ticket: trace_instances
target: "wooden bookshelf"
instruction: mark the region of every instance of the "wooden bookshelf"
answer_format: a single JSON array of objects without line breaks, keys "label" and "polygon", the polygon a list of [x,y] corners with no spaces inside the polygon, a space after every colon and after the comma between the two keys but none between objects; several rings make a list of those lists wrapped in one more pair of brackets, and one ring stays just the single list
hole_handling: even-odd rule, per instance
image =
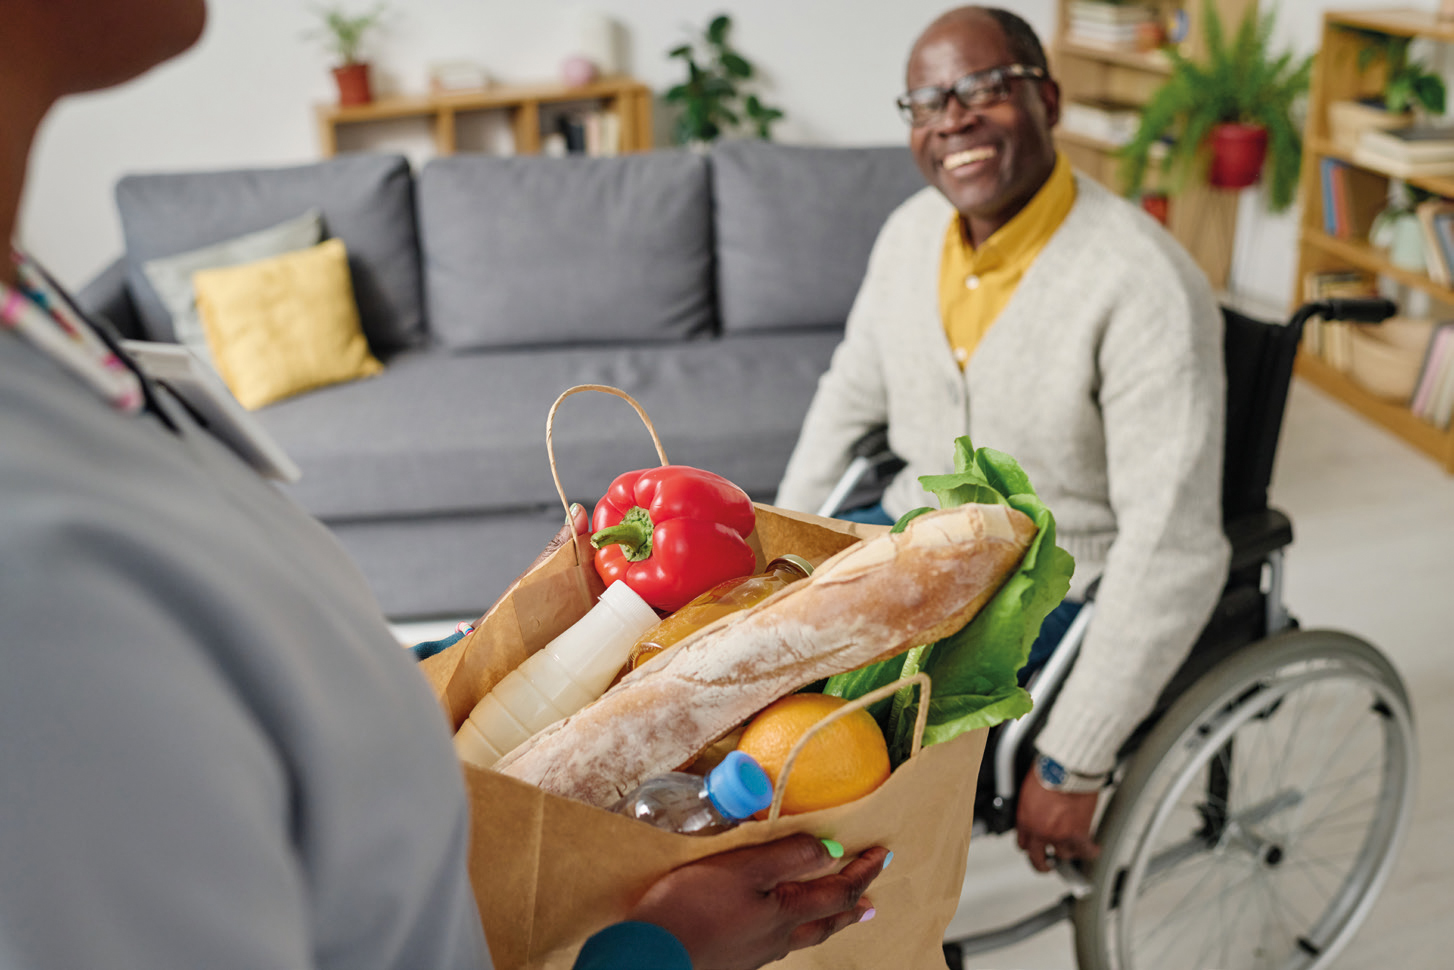
[{"label": "wooden bookshelf", "polygon": [[594,102],[618,116],[620,123],[620,152],[646,151],[652,147],[651,92],[646,85],[629,78],[608,76],[584,86],[570,87],[558,84],[500,85],[479,90],[381,99],[365,105],[345,107],[327,104],[316,108],[321,151],[325,157],[337,154],[340,129],[402,119],[425,119],[431,124],[436,152],[441,155],[454,154],[457,149],[457,119],[462,115],[483,112],[504,112],[509,117],[517,154],[536,154],[542,149],[541,108],[547,105]]},{"label": "wooden bookshelf", "polygon": [[[1057,0],[1056,38],[1049,51],[1054,76],[1060,85],[1062,103],[1074,100],[1101,100],[1143,106],[1170,74],[1170,59],[1160,51],[1127,51],[1075,42],[1069,35],[1069,0]],[[1189,184],[1171,199],[1169,230],[1189,251],[1217,290],[1226,290],[1236,229],[1237,193],[1213,189],[1204,183]],[[1124,191],[1116,145],[1072,132],[1056,130],[1056,142],[1075,168],[1119,193]],[[1193,57],[1203,51],[1205,43],[1201,0],[1143,0],[1165,13],[1179,6],[1189,17],[1189,29],[1180,49]],[[1256,0],[1211,0],[1228,32]],[[1150,173],[1148,188],[1156,190],[1155,173]]]},{"label": "wooden bookshelf", "polygon": [[[1384,79],[1380,65],[1359,72],[1356,58],[1368,40],[1348,28],[1454,44],[1454,23],[1438,20],[1432,12],[1408,9],[1329,12],[1324,15],[1320,50],[1313,73],[1300,183],[1301,218],[1294,303],[1302,303],[1304,281],[1310,273],[1339,270],[1358,270],[1421,291],[1440,304],[1454,308],[1454,289],[1441,285],[1425,274],[1397,267],[1367,240],[1373,216],[1386,205],[1391,175],[1355,161],[1348,147],[1333,141],[1327,110],[1331,102],[1379,95]],[[1454,472],[1454,429],[1443,431],[1414,415],[1407,406],[1377,398],[1305,346],[1299,355],[1296,374],[1438,461],[1447,471]],[[1331,156],[1348,167],[1349,238],[1336,238],[1325,232],[1321,161]],[[1454,199],[1454,177],[1407,178],[1408,184]]]}]

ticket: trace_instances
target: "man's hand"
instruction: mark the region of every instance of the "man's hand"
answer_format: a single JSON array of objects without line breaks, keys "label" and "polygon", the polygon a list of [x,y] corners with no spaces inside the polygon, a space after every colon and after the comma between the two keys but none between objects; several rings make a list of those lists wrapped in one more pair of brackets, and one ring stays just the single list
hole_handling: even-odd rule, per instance
[{"label": "man's hand", "polygon": [[627,918],[657,924],[672,933],[686,947],[696,970],[754,970],[794,950],[818,944],[837,932],[872,915],[872,906],[861,894],[882,870],[887,851],[880,847],[870,848],[839,870],[821,840],[802,834],[721,854],[678,868],[653,885]]},{"label": "man's hand", "polygon": [[1050,872],[1057,860],[1083,859],[1092,860],[1099,855],[1099,847],[1092,841],[1091,830],[1099,792],[1075,793],[1052,792],[1044,788],[1033,770],[1027,773],[1019,797],[1016,828],[1019,847],[1026,852],[1033,867],[1039,872]]}]

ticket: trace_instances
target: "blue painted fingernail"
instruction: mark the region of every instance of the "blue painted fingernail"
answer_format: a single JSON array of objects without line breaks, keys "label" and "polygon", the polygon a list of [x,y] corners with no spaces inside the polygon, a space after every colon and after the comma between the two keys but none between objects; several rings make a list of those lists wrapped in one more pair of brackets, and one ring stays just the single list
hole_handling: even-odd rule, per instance
[{"label": "blue painted fingernail", "polygon": [[894,859],[894,853],[891,851],[889,851],[882,865],[882,868],[886,869]]},{"label": "blue painted fingernail", "polygon": [[859,921],[860,923],[872,920],[876,915],[876,909],[871,907],[863,913]]},{"label": "blue painted fingernail", "polygon": [[842,845],[834,840],[825,838],[820,840],[825,847],[832,858],[837,859],[842,858],[844,854],[844,849]]}]

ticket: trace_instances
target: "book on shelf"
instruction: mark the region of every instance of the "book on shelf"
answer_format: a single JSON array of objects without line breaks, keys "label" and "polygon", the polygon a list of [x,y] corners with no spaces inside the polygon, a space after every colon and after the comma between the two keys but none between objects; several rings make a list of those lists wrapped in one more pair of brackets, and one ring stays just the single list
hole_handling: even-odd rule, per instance
[{"label": "book on shelf", "polygon": [[1391,129],[1366,129],[1360,135],[1357,147],[1386,158],[1407,162],[1427,162],[1454,161],[1454,126],[1440,125],[1416,125],[1407,127]]},{"label": "book on shelf", "polygon": [[1348,182],[1348,164],[1334,158],[1325,156],[1320,159],[1323,223],[1325,234],[1340,239],[1350,238],[1352,232],[1349,211],[1351,204]]},{"label": "book on shelf", "polygon": [[1440,216],[1447,218],[1454,214],[1454,204],[1439,200],[1429,200],[1418,205],[1415,210],[1424,235],[1426,271],[1431,280],[1443,286],[1450,286],[1454,279],[1454,248],[1450,248],[1441,238],[1436,223]]},{"label": "book on shelf", "polygon": [[578,154],[596,157],[609,157],[619,155],[621,139],[620,119],[613,111],[596,109],[561,114],[556,120],[556,130],[549,136],[550,146],[546,154]]},{"label": "book on shelf", "polygon": [[1442,365],[1440,369],[1438,386],[1432,393],[1424,418],[1433,423],[1440,431],[1448,431],[1454,416],[1454,339],[1446,339]]},{"label": "book on shelf", "polygon": [[1380,131],[1364,131],[1352,151],[1352,161],[1360,166],[1399,178],[1413,178],[1425,176],[1454,176],[1454,152],[1447,151],[1442,143],[1426,142],[1412,148],[1386,139],[1371,137],[1377,135],[1390,135],[1411,129],[1396,129],[1392,132]]},{"label": "book on shelf", "polygon": [[1114,145],[1123,145],[1132,140],[1140,126],[1141,114],[1139,107],[1111,100],[1086,98],[1068,101],[1063,104],[1059,127],[1063,131],[1099,140]]},{"label": "book on shelf", "polygon": [[1431,405],[1448,370],[1454,370],[1450,365],[1449,350],[1454,344],[1454,323],[1443,323],[1436,329],[1427,349],[1410,403],[1410,409],[1416,416],[1431,421]]},{"label": "book on shelf", "polygon": [[[1308,352],[1319,357],[1336,369],[1345,371],[1351,366],[1352,340],[1349,330],[1353,324],[1335,320],[1324,320],[1315,316],[1305,323],[1303,345]],[[1305,302],[1315,302],[1333,298],[1350,298],[1378,296],[1376,279],[1362,271],[1323,271],[1308,273],[1304,279],[1303,298]]]},{"label": "book on shelf", "polygon": [[1156,16],[1156,11],[1150,6],[1131,4],[1104,2],[1093,0],[1071,0],[1067,7],[1070,20],[1075,23],[1134,24],[1152,21]]}]

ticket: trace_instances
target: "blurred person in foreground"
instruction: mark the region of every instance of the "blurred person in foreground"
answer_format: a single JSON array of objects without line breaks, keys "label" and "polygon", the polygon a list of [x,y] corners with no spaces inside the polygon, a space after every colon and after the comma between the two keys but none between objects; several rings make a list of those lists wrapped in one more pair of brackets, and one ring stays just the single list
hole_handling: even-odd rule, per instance
[{"label": "blurred person in foreground", "polygon": [[1015,456],[1057,519],[1058,540],[1078,561],[1070,597],[1047,618],[1026,669],[1041,665],[1078,611],[1091,582],[1099,577],[1096,612],[1075,667],[1050,712],[1018,800],[1017,836],[1035,868],[1046,872],[1056,859],[1093,858],[1092,818],[1119,748],[1148,711],[1205,624],[1224,584],[1229,551],[1221,529],[1220,496],[1225,393],[1221,317],[1205,278],[1182,248],[1145,213],[1072,169],[1051,139],[1061,100],[1039,40],[1025,21],[1006,10],[964,6],[943,14],[916,40],[907,63],[907,91],[897,102],[910,128],[910,148],[929,185],[893,212],[880,233],[840,345],[818,387],[776,499],[780,506],[815,511],[849,463],[851,445],[870,428],[887,424],[890,448],[907,462],[877,505],[843,517],[887,524],[926,501],[918,476],[952,471],[952,444],[960,435]]},{"label": "blurred person in foreground", "polygon": [[[32,261],[17,252],[0,263],[0,731],[0,966],[30,968],[145,967],[151,970],[293,968],[436,970],[492,966],[467,874],[468,816],[461,775],[438,704],[386,626],[364,581],[326,531],[198,425],[168,392],[144,379],[114,344]],[[885,850],[873,847],[840,869],[819,839],[797,836],[683,866],[649,889],[631,916],[588,941],[578,968],[750,968],[817,941],[873,914],[863,891],[884,864]],[[203,31],[203,0],[0,0],[0,231],[12,239],[31,141],[51,106],[63,96],[120,83],[188,48]]]}]

